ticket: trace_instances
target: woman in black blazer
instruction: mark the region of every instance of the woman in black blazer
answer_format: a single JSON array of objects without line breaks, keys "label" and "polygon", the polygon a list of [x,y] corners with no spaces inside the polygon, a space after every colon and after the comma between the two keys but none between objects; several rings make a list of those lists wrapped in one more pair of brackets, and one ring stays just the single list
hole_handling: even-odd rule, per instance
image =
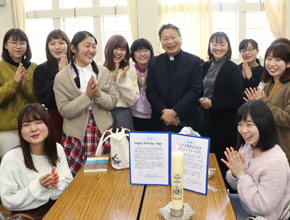
[{"label": "woman in black blazer", "polygon": [[210,151],[216,154],[223,175],[224,177],[227,170],[227,167],[221,162],[221,158],[224,157],[224,152],[227,147],[236,146],[236,129],[234,123],[234,118],[237,110],[243,102],[243,79],[241,71],[235,63],[230,60],[232,51],[228,36],[223,32],[216,32],[211,37],[209,41],[208,50],[209,60],[202,65],[203,77],[203,96],[199,100],[201,108],[204,129],[201,133],[202,136],[207,136],[211,138],[211,142]]}]

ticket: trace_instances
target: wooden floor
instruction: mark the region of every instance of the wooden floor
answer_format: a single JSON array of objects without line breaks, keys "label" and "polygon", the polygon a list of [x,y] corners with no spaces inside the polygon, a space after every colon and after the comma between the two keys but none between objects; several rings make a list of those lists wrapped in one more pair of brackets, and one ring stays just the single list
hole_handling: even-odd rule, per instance
[{"label": "wooden floor", "polygon": [[10,211],[4,208],[2,204],[0,204],[0,210],[3,216],[6,218],[10,217]]}]

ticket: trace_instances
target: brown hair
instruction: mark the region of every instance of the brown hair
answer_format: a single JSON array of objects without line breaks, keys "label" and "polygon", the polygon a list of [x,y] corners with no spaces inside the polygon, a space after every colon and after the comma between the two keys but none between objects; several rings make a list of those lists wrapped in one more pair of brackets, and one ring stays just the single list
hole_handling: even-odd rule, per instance
[{"label": "brown hair", "polygon": [[24,140],[21,133],[22,127],[23,122],[28,121],[38,120],[42,120],[46,125],[48,129],[48,136],[45,140],[44,148],[43,151],[49,162],[52,166],[56,166],[56,164],[59,160],[58,154],[57,153],[57,149],[54,129],[50,116],[46,110],[41,104],[37,103],[32,103],[27,105],[19,112],[18,119],[18,132],[20,139],[20,146],[22,150],[26,167],[37,172],[38,172],[35,166],[34,165],[31,155],[30,148],[30,143]]},{"label": "brown hair", "polygon": [[[289,63],[290,61],[290,47],[288,44],[282,43],[272,43],[266,51],[265,55],[264,66],[264,72],[262,76],[261,77],[261,81],[265,82],[266,83],[271,81],[274,82],[274,79],[270,74],[266,68],[266,67],[265,63],[270,53],[272,53],[274,58],[278,58],[282,59],[285,63]],[[289,81],[290,81],[290,68],[287,68],[285,72],[280,76],[279,80],[281,83],[285,83]]]},{"label": "brown hair", "polygon": [[57,29],[56,29],[52,31],[51,31],[47,37],[46,41],[46,45],[45,47],[47,60],[45,63],[50,72],[54,75],[55,75],[59,72],[58,69],[58,63],[57,61],[51,54],[48,47],[49,43],[52,39],[61,39],[65,41],[67,45],[67,51],[66,55],[68,60],[68,64],[70,61],[70,41],[66,33],[61,30]]},{"label": "brown hair", "polygon": [[125,59],[121,61],[119,66],[120,68],[120,69],[125,67],[125,66],[129,65],[130,54],[128,42],[126,40],[122,35],[112,35],[114,36],[110,37],[105,47],[104,53],[105,57],[105,59],[104,66],[108,68],[111,72],[112,71],[115,69],[115,66],[113,58],[113,53],[115,48],[125,48],[126,50],[126,52]]},{"label": "brown hair", "polygon": [[3,59],[4,60],[8,62],[10,57],[8,49],[5,48],[5,44],[7,44],[10,37],[12,37],[12,40],[17,41],[26,41],[27,44],[26,51],[22,59],[25,61],[30,61],[30,60],[32,57],[32,55],[29,43],[28,38],[24,31],[20,30],[22,29],[15,28],[11,28],[11,29],[7,31],[5,35],[3,40],[2,51],[2,55],[1,55]]},{"label": "brown hair", "polygon": [[289,45],[290,47],[290,40],[286,38],[280,37],[282,38],[278,38],[274,40],[271,44],[278,43],[285,43]]}]

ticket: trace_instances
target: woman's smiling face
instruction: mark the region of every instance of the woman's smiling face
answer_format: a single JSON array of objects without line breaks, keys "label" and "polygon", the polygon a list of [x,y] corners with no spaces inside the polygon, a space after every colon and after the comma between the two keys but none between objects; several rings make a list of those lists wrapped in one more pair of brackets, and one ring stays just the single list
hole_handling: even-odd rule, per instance
[{"label": "woman's smiling face", "polygon": [[223,37],[218,40],[216,39],[218,38],[214,38],[210,45],[210,50],[215,59],[215,61],[217,61],[225,57],[229,48],[228,49],[228,44],[226,40]]}]

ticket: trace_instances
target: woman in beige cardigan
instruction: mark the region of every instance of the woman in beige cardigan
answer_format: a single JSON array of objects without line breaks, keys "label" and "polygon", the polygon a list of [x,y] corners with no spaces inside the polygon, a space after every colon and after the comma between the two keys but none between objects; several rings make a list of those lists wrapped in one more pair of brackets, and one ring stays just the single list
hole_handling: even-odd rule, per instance
[{"label": "woman in beige cardigan", "polygon": [[251,88],[245,91],[247,98],[246,100],[260,99],[266,103],[269,107],[274,117],[278,133],[280,144],[281,147],[286,154],[289,162],[290,162],[290,46],[284,43],[273,43],[267,50],[265,56],[265,60],[264,65],[265,69],[264,73],[260,79],[266,83],[262,93],[258,87],[253,89]]},{"label": "woman in beige cardigan", "polygon": [[[56,75],[54,89],[57,107],[64,119],[63,126],[63,137],[61,142],[64,148],[71,171],[74,177],[83,165],[87,157],[91,156],[95,151],[102,134],[113,125],[113,120],[109,111],[115,108],[117,101],[114,84],[112,78],[108,69],[95,63],[93,59],[96,54],[96,46],[97,42],[94,36],[90,33],[86,31],[76,32],[71,43],[71,63],[69,64]],[[109,142],[105,142],[102,148],[102,153],[110,153],[110,146]]]}]

